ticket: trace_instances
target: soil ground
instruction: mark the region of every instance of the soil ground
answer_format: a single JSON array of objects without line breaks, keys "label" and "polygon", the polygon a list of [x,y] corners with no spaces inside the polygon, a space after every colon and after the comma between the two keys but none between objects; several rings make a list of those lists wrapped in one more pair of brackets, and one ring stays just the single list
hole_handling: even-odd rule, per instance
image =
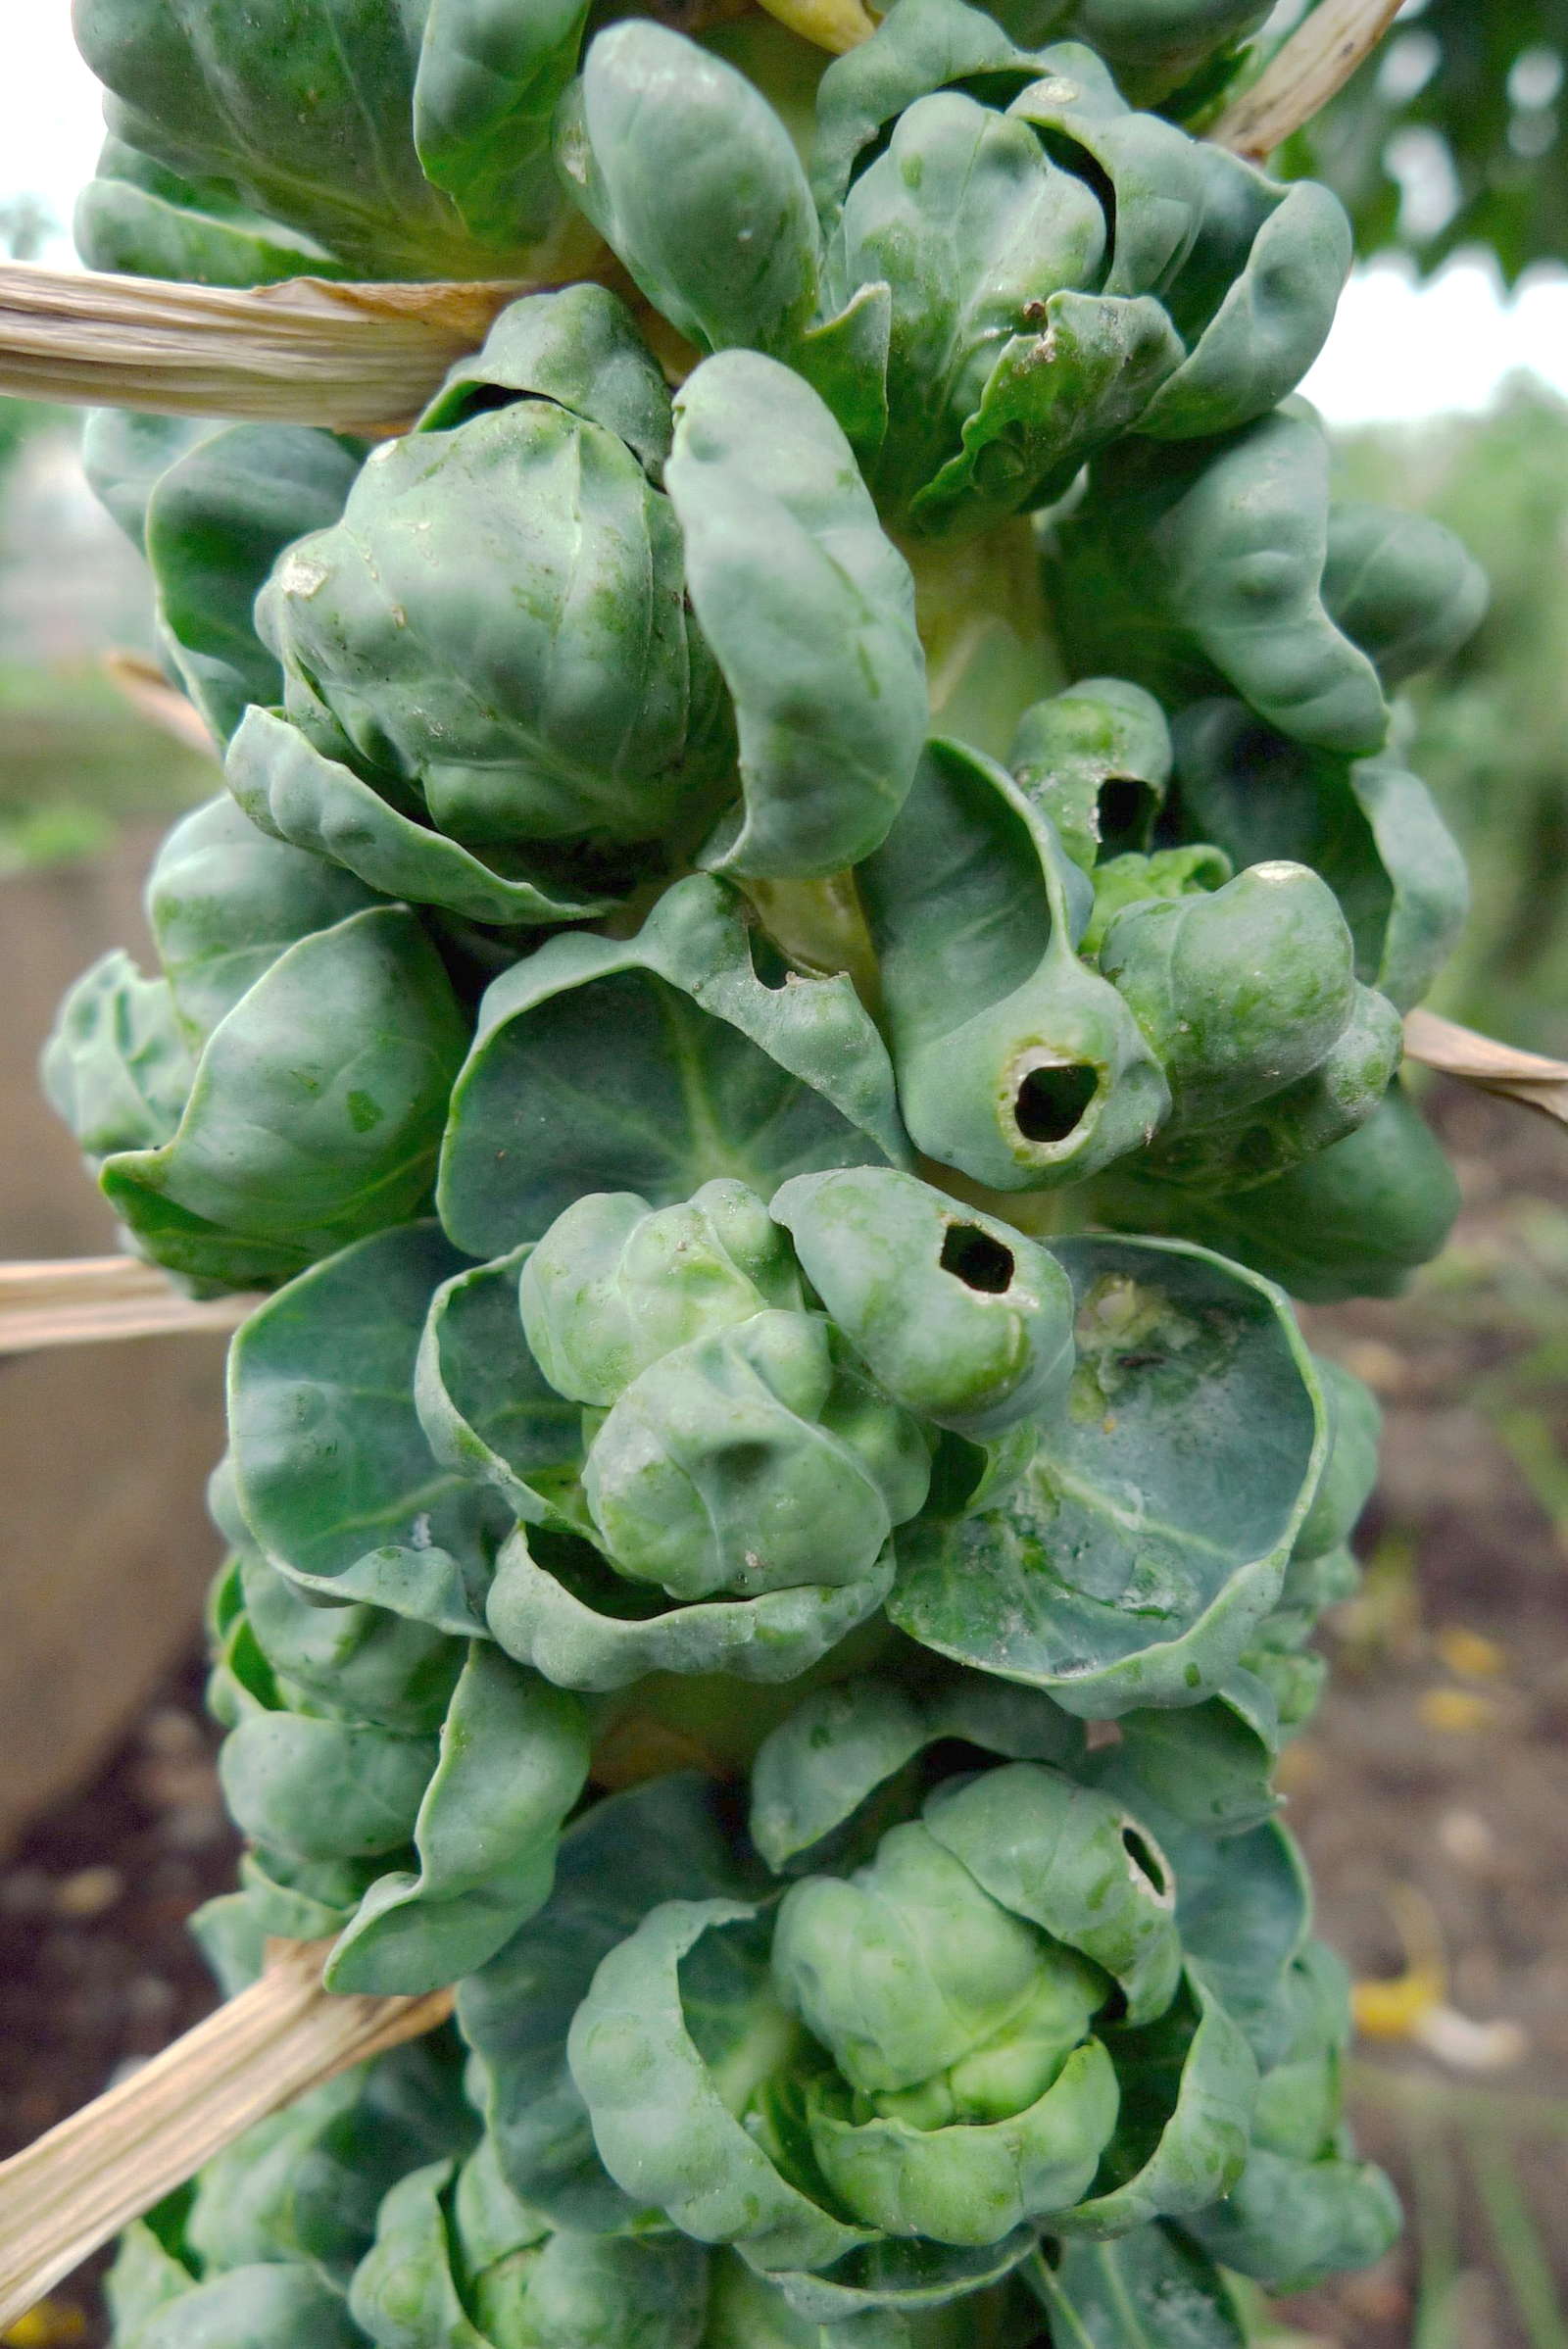
[{"label": "soil ground", "polygon": [[[1313,1313],[1312,1339],[1375,1385],[1389,1413],[1382,1486],[1357,1537],[1368,1580],[1329,1630],[1335,1683],[1321,1712],[1284,1765],[1292,1825],[1304,1840],[1318,1884],[1320,1925],[1364,1983],[1418,1979],[1382,2007],[1385,2035],[1359,2040],[1350,2080],[1360,2141],[1396,2173],[1412,2219],[1405,2244],[1378,2269],[1277,2312],[1291,2341],[1317,2349],[1568,2349],[1568,1138],[1544,1121],[1452,1087],[1428,1103],[1461,1173],[1467,1207],[1450,1252],[1404,1299]],[[196,1658],[166,1684],[96,1782],[37,1822],[0,1867],[0,2152],[24,2143],[199,2017],[212,1995],[183,1929],[189,1910],[229,1882],[234,1850],[220,1805]],[[34,2349],[103,2340],[92,2277],[60,2287],[55,2329],[23,2336]]]}]

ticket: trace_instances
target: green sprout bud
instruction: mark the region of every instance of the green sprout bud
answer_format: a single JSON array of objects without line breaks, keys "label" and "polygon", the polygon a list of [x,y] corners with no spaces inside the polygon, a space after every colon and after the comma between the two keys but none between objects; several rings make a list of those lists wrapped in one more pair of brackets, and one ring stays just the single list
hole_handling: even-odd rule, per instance
[{"label": "green sprout bud", "polygon": [[867,2118],[874,2113],[906,2119],[918,2129],[996,2120],[1020,2110],[1043,2094],[1111,1990],[1105,1975],[993,1900],[922,1824],[910,1823],[889,1831],[871,1863],[849,1878],[809,1877],[786,1892],[774,1936],[773,1970],[781,1994],[830,2051]]},{"label": "green sprout bud", "polygon": [[523,1329],[536,1363],[558,1393],[586,1404],[607,1408],[643,1370],[690,1341],[745,1320],[766,1308],[797,1308],[804,1302],[788,1242],[758,1196],[737,1180],[721,1178],[703,1186],[689,1201],[656,1210],[633,1193],[590,1193],[559,1216],[524,1262],[518,1289]]},{"label": "green sprout bud", "polygon": [[583,1474],[584,1495],[600,1540],[618,1571],[691,1600],[723,1591],[749,1597],[802,1584],[848,1585],[866,1574],[897,1525],[920,1509],[929,1483],[930,1456],[915,1421],[884,1397],[847,1359],[828,1323],[806,1313],[769,1310],[682,1346],[640,1374],[613,1404],[591,1443]]},{"label": "green sprout bud", "polygon": [[358,767],[393,806],[473,851],[514,853],[547,844],[638,844],[699,817],[729,761],[728,714],[713,661],[686,615],[679,527],[670,507],[619,434],[548,399],[519,397],[446,431],[420,431],[379,446],[353,487],[341,521],[293,544],[258,601],[259,626],[284,665],[288,710],[318,748]]},{"label": "green sprout bud", "polygon": [[1356,1004],[1352,939],[1332,891],[1307,867],[1278,859],[1250,867],[1214,893],[1132,905],[1112,923],[1101,954],[1101,969],[1115,983],[1159,1055],[1172,1088],[1174,1123],[1200,1125],[1277,1093],[1317,1068],[1344,1031]]},{"label": "green sprout bud", "polygon": [[1172,745],[1165,716],[1157,702],[1140,687],[1115,678],[1094,678],[1033,705],[1020,718],[1006,762],[1031,802],[1051,817],[1069,856],[1087,871],[1100,860],[1146,848],[1172,767]]}]

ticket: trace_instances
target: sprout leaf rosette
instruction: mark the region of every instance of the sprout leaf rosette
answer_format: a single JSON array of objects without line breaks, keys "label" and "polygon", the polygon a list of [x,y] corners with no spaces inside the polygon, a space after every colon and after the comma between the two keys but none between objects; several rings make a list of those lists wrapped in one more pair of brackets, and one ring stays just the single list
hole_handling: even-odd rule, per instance
[{"label": "sprout leaf rosette", "polygon": [[344,871],[268,839],[222,799],[186,816],[170,835],[149,881],[149,913],[163,975],[146,980],[121,951],[100,960],[68,995],[43,1059],[44,1082],[138,1251],[203,1287],[244,1287],[274,1282],[351,1240],[418,1215],[429,1199],[451,1088],[462,1062],[470,1025],[430,937],[411,909],[379,899]]},{"label": "sprout leaf rosette", "polygon": [[[1043,50],[1020,47],[995,19],[953,0],[899,0],[873,34],[822,75],[809,173],[778,117],[740,72],[672,31],[631,19],[597,34],[558,118],[558,155],[566,185],[646,296],[698,348],[753,347],[798,367],[836,413],[884,515],[918,534],[973,529],[1061,492],[1093,451],[1130,432],[1181,440],[1230,429],[1263,414],[1294,387],[1319,349],[1349,263],[1348,228],[1335,200],[1310,184],[1288,188],[1124,99],[1102,61],[1075,40]],[[1097,12],[1080,9],[1059,30],[1078,32]]]}]

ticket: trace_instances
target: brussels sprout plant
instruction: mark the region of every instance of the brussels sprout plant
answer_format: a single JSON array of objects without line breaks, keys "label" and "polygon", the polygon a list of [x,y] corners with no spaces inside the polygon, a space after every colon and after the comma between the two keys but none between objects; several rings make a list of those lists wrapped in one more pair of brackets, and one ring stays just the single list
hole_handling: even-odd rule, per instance
[{"label": "brussels sprout plant", "polygon": [[270,1936],[326,1942],[329,1992],[457,1995],[453,2025],[275,2113],[125,2236],[110,2288],[120,2349],[1234,2349],[1246,2336],[1235,2278],[1293,2289],[1380,2257],[1398,2227],[1389,2183],[1354,2155],[1340,2104],[1348,2003],[1272,1787],[1275,1759],[1317,1699],[1316,1622],[1357,1580],[1348,1542],[1375,1474],[1376,1405],[1302,1341],[1293,1301],[1393,1293],[1445,1240],[1455,1192],[1400,1075],[1403,1030],[1464,916],[1463,865],[1403,752],[1398,686],[1463,641],[1485,589],[1446,532],[1333,496],[1324,430],[1296,388],[1326,338],[1351,251],[1340,204],[1202,135],[1265,10],[1248,0],[898,0],[835,57],[758,14],[617,15],[546,0],[76,0],[78,37],[110,94],[110,140],[77,227],[96,266],[240,286],[296,274],[518,280],[489,334],[404,433],[369,445],[311,427],[94,416],[92,477],[149,562],[165,662],[224,750],[224,792],[174,828],[150,879],[151,975],[116,953],[75,985],[45,1054],[45,1081],[137,1252],[202,1297],[260,1290],[231,1346],[211,1692],[242,1878],[197,1924],[227,1990],[257,1977]]}]

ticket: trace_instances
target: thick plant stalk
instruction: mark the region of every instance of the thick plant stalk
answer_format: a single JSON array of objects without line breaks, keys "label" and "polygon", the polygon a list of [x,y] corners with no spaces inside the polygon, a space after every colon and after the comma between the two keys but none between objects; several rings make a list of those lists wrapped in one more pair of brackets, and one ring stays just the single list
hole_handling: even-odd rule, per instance
[{"label": "thick plant stalk", "polygon": [[11,2325],[127,2223],[146,2211],[257,2122],[336,2074],[437,2027],[452,2010],[449,1990],[410,1999],[328,1995],[319,1985],[324,1943],[281,1943],[262,1978],[142,2068],[0,2166],[0,2329]]},{"label": "thick plant stalk", "polygon": [[1399,11],[1403,0],[1321,0],[1250,89],[1221,115],[1206,133],[1210,140],[1253,161],[1261,162],[1327,105],[1380,42]]},{"label": "thick plant stalk", "polygon": [[1404,1048],[1409,1058],[1540,1112],[1568,1126],[1568,1063],[1509,1047],[1419,1007],[1406,1015]]},{"label": "thick plant stalk", "polygon": [[13,1263],[0,1266],[0,1355],[27,1352],[47,1347],[172,1333],[226,1331],[236,1326],[259,1300],[248,1294],[198,1301],[176,1292],[159,1269],[130,1256],[106,1257]]}]

